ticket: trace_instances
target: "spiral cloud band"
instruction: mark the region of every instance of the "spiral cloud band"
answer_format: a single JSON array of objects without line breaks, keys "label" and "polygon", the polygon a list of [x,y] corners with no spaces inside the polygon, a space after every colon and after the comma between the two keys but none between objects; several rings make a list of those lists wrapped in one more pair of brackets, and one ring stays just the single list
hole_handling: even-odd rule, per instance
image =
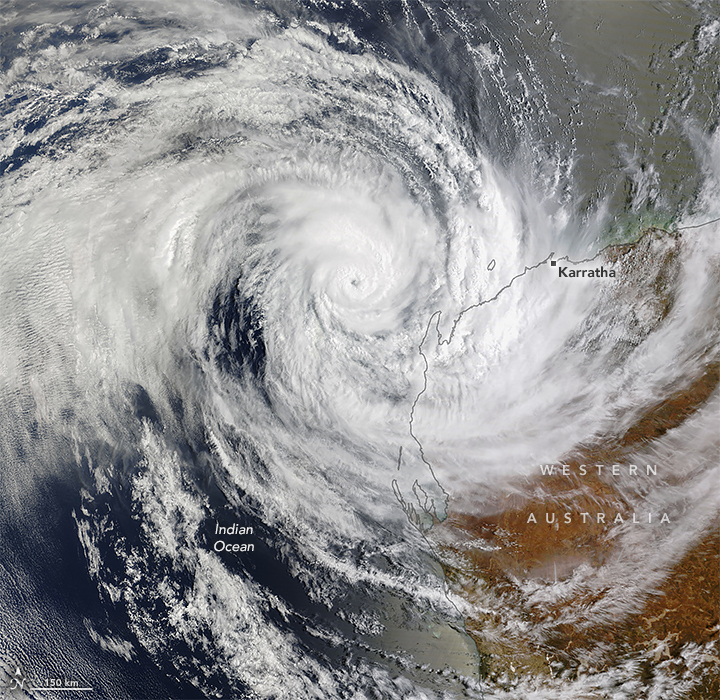
[{"label": "spiral cloud band", "polygon": [[[698,8],[696,32],[662,69],[695,72],[693,93],[669,101],[652,143],[672,128],[683,145],[670,159],[612,142],[589,169],[582,125],[608,100],[621,113],[627,96],[589,76],[571,87],[560,76],[577,68],[562,37],[572,28],[551,10],[429,3],[229,2],[57,2],[2,9],[9,32],[4,51],[0,285],[1,534],[1,670],[22,673],[31,697],[59,697],[41,678],[91,686],[93,697],[375,698],[530,697],[637,697],[685,696],[717,651],[717,633],[667,652],[686,664],[642,682],[645,659],[665,658],[656,648],[622,653],[594,636],[561,653],[557,635],[626,622],[718,526],[717,374],[720,145],[705,121],[700,83],[717,62],[717,26]],[[517,565],[529,524],[555,511],[580,521],[578,493],[608,520],[576,556],[557,548]],[[541,477],[540,464],[578,476],[571,493]],[[544,654],[560,667],[540,672],[528,661]],[[595,464],[608,465],[592,484],[579,478]],[[531,622],[536,606],[566,611]],[[659,521],[633,529],[630,513]],[[497,639],[514,640],[517,659]],[[637,97],[637,124],[648,106]]]}]

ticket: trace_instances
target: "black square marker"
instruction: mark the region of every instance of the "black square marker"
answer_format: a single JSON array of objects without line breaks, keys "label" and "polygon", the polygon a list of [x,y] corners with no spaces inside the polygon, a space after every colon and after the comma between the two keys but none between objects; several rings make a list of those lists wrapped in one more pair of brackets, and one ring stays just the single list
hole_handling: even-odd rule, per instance
[{"label": "black square marker", "polygon": [[555,266],[557,265],[557,261],[555,260],[551,260],[551,266]]}]

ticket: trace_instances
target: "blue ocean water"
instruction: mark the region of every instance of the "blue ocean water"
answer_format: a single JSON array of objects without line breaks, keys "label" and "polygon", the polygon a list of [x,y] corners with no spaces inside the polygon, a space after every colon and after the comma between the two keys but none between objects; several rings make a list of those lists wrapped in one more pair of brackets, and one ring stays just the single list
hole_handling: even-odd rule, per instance
[{"label": "blue ocean water", "polygon": [[[696,375],[717,356],[717,238],[705,223],[717,217],[717,97],[708,98],[718,60],[718,24],[711,6],[669,5],[661,19],[647,20],[644,4],[626,10],[625,23],[642,22],[650,35],[624,54],[605,42],[603,21],[618,21],[609,8],[563,11],[563,5],[442,2],[119,2],[11,2],[3,9],[0,304],[0,503],[0,680],[9,697],[178,698],[425,698],[578,697],[584,680],[516,689],[483,677],[477,648],[464,629],[474,607],[447,584],[428,528],[477,484],[488,490],[602,431],[610,420],[622,424]],[[683,242],[673,289],[674,311],[659,319],[639,282],[636,303],[589,288],[560,290],[530,273],[499,298],[514,278],[551,257],[592,258],[611,240],[631,240],[646,223],[703,227]],[[683,477],[695,513],[664,542],[677,555],[709,527],[719,507],[703,486],[712,479],[714,394],[688,433],[652,447]],[[455,341],[427,350],[428,322],[441,310],[440,341],[461,313],[497,296],[502,302],[465,315]],[[218,551],[219,528],[253,528],[222,540],[245,551]],[[607,672],[631,683],[634,669]]]}]

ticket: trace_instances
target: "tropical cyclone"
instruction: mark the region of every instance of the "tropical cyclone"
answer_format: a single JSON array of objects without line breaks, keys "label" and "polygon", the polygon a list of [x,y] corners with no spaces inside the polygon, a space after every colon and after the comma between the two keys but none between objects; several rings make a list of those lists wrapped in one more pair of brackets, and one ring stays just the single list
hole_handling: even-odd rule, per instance
[{"label": "tropical cyclone", "polygon": [[[602,7],[603,24],[591,3],[523,3],[227,0],[10,3],[4,3],[0,269],[0,454],[0,627],[0,685],[24,663],[23,673],[89,680],[98,698],[501,698],[506,685],[564,674],[562,692],[509,691],[512,698],[638,700],[634,688],[681,656],[680,670],[702,678],[714,632],[707,591],[682,579],[687,574],[714,585],[704,559],[715,551],[716,477],[717,227],[682,236],[651,233],[635,251],[609,250],[596,261],[563,262],[589,255],[600,232],[651,211],[718,216],[717,21],[711,7],[670,13]],[[658,475],[581,475],[581,464],[658,464]],[[543,525],[547,513],[621,513],[624,525],[577,519],[557,530]],[[602,265],[618,277],[558,279],[552,260],[571,270]],[[564,463],[578,478],[538,476],[537,465]],[[671,523],[631,524],[632,513],[668,513]],[[387,485],[395,477],[396,493],[424,535],[410,525]],[[653,41],[635,42],[629,29],[637,18]],[[650,679],[648,695],[671,698],[671,690]],[[588,71],[601,53],[612,55],[612,65]],[[588,673],[606,663],[603,689]],[[628,660],[617,636],[641,656]],[[464,617],[478,647],[461,631]]]},{"label": "tropical cyclone", "polygon": [[[574,265],[601,262],[600,270],[614,270],[598,286],[590,273],[579,286],[559,284],[545,260],[519,274],[492,299],[460,312],[445,337],[440,331],[440,314],[434,315],[419,349],[425,364],[423,388],[412,407],[410,429],[432,478],[414,480],[413,495],[401,501],[410,518],[424,530],[446,573],[452,594],[467,603],[466,624],[480,651],[484,675],[506,689],[576,682],[598,699],[610,678],[637,688],[648,682],[692,691],[698,699],[719,692],[715,664],[719,656],[717,616],[719,522],[717,500],[709,486],[717,479],[716,425],[720,376],[716,342],[708,343],[718,272],[714,225],[688,233],[650,228],[634,244],[610,247]],[[649,469],[620,470],[622,464],[652,465]],[[678,604],[679,590],[688,597],[688,606]]]}]

